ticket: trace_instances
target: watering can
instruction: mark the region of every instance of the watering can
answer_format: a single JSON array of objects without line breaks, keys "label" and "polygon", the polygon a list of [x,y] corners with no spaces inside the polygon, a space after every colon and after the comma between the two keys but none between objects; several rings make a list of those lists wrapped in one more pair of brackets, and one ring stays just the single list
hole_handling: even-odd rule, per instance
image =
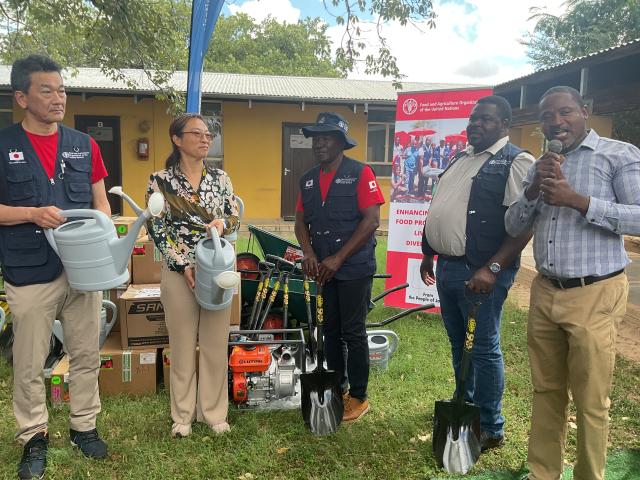
[{"label": "watering can", "polygon": [[[99,347],[102,348],[109,334],[115,325],[117,318],[117,314],[118,314],[116,305],[112,302],[107,300],[102,300],[102,305],[100,315],[100,324]],[[56,319],[54,323],[52,331],[54,336],[64,345],[63,327],[61,321]],[[107,310],[111,310],[111,317],[110,321],[107,321],[108,315]]]},{"label": "watering can", "polygon": [[101,211],[89,209],[60,210],[59,214],[67,218],[80,218],[66,223],[54,229],[45,229],[45,235],[49,243],[62,262],[70,287],[82,291],[99,291],[114,288],[128,281],[129,275],[127,267],[138,232],[147,220],[162,213],[164,208],[164,196],[157,191],[150,196],[148,206],[145,210],[140,209],[130,197],[118,186],[110,189],[109,193],[119,195],[129,203],[138,216],[138,218],[125,237],[118,238],[114,225],[110,218]]},{"label": "watering can", "polygon": [[6,315],[3,308],[0,307],[0,332],[2,332],[4,325],[6,322]]},{"label": "watering can", "polygon": [[391,357],[398,347],[399,339],[396,333],[390,330],[373,330],[367,331],[368,339],[370,365],[384,371],[388,368],[388,363]]},{"label": "watering can", "polygon": [[240,275],[235,270],[235,250],[229,241],[219,237],[217,229],[213,228],[211,232],[211,238],[204,238],[197,244],[195,254],[196,261],[195,274],[195,297],[201,307],[208,310],[221,310],[227,308],[232,301],[234,291],[240,282]]},{"label": "watering can", "polygon": [[[237,196],[235,196],[238,207],[238,218],[241,220],[244,212],[244,203],[241,198],[236,195]],[[228,241],[233,242],[237,241],[238,233],[237,231],[223,237]]]}]

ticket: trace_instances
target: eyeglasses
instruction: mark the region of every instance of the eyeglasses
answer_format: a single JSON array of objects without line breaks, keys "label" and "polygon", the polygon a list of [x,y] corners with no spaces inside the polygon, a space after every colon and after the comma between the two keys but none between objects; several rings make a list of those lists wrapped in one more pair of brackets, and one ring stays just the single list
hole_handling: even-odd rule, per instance
[{"label": "eyeglasses", "polygon": [[181,133],[187,133],[195,135],[200,141],[204,138],[208,141],[212,140],[214,136],[212,133],[208,132],[203,132],[198,130],[195,130],[191,131],[184,131]]}]

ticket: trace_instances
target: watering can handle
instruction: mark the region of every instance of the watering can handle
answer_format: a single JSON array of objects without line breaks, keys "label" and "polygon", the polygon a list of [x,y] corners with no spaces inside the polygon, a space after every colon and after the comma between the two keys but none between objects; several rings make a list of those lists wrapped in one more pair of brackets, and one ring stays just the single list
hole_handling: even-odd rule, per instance
[{"label": "watering can handle", "polygon": [[[94,218],[99,226],[104,230],[114,226],[108,216],[101,211],[89,209],[71,209],[69,210],[62,210],[57,213],[63,217],[70,218],[76,217],[83,218]],[[53,229],[46,228],[44,231],[45,236],[55,253],[59,256],[59,252],[53,233]]]},{"label": "watering can handle", "polygon": [[111,317],[111,321],[107,323],[110,324],[115,324],[116,320],[117,320],[118,312],[116,305],[112,302],[108,300],[102,300],[102,307],[111,310],[112,314]]},{"label": "watering can handle", "polygon": [[214,248],[216,252],[220,252],[222,250],[222,246],[219,234],[218,233],[217,228],[211,228],[210,230],[211,236],[211,238],[214,244]]}]

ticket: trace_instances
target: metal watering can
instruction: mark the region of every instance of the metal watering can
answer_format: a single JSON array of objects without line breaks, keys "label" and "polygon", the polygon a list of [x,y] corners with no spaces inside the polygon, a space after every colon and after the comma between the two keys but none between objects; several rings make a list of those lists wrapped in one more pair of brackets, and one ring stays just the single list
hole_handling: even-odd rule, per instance
[{"label": "metal watering can", "polygon": [[158,192],[153,193],[149,199],[148,207],[143,211],[119,186],[110,189],[109,193],[118,195],[125,199],[137,214],[138,218],[125,237],[118,238],[113,222],[107,215],[97,210],[87,209],[64,210],[58,213],[64,217],[81,219],[68,222],[54,229],[44,229],[45,235],[50,245],[61,260],[71,288],[82,291],[96,291],[114,288],[128,281],[129,277],[127,266],[138,232],[145,222],[153,216],[158,216],[164,211],[164,196]]},{"label": "metal watering can", "polygon": [[[102,348],[109,334],[116,323],[118,313],[116,305],[112,302],[107,300],[102,300],[102,306],[100,316],[100,326],[99,347]],[[56,319],[54,320],[53,331],[54,336],[64,345],[63,327],[61,321]],[[107,316],[108,318],[107,310],[111,310],[111,320],[107,323]]]},{"label": "metal watering can", "polygon": [[383,371],[387,370],[389,360],[398,347],[399,339],[398,335],[394,331],[388,330],[372,330],[367,332],[368,336],[369,356],[371,367],[376,367]]},{"label": "metal watering can", "polygon": [[4,325],[6,322],[6,315],[3,308],[0,307],[0,332],[2,332]]},{"label": "metal watering can", "polygon": [[201,307],[208,310],[222,310],[229,306],[232,301],[234,290],[240,282],[240,274],[234,271],[235,263],[235,250],[229,241],[220,238],[216,229],[211,229],[211,238],[203,239],[197,244],[195,254],[196,259],[195,276],[195,297]]}]

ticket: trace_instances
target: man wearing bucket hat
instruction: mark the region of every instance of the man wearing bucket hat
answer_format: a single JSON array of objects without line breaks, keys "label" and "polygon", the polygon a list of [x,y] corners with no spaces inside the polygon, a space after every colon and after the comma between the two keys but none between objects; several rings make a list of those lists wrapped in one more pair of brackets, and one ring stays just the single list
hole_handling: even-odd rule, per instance
[{"label": "man wearing bucket hat", "polygon": [[384,198],[371,168],[344,155],[344,151],[358,145],[348,134],[348,122],[338,113],[326,112],[318,115],[315,125],[303,128],[304,136],[312,138],[313,155],[318,164],[301,177],[296,217],[295,232],[304,254],[303,271],[323,286],[325,321],[325,349],[328,369],[342,373],[345,396],[344,422],[356,420],[369,411],[367,390],[369,371],[369,357],[365,322],[371,294],[372,278],[376,270],[375,251],[375,231],[379,225],[380,205],[384,203]]},{"label": "man wearing bucket hat", "polygon": [[98,145],[87,135],[62,125],[66,104],[66,94],[60,66],[48,58],[38,55],[32,55],[14,62],[11,73],[11,84],[16,103],[25,111],[23,121],[0,131],[0,260],[14,332],[13,358],[14,380],[13,405],[18,428],[16,439],[25,448],[18,470],[19,479],[44,478],[48,442],[48,420],[43,373],[55,317],[63,321],[65,348],[70,358],[70,439],[87,457],[106,458],[107,447],[96,431],[96,417],[100,410],[98,390],[99,356],[99,312],[101,300],[101,292],[80,292],[70,287],[59,258],[45,240],[43,229],[58,227],[66,219],[58,213],[63,209],[94,208],[111,215],[103,181],[107,174]]}]

